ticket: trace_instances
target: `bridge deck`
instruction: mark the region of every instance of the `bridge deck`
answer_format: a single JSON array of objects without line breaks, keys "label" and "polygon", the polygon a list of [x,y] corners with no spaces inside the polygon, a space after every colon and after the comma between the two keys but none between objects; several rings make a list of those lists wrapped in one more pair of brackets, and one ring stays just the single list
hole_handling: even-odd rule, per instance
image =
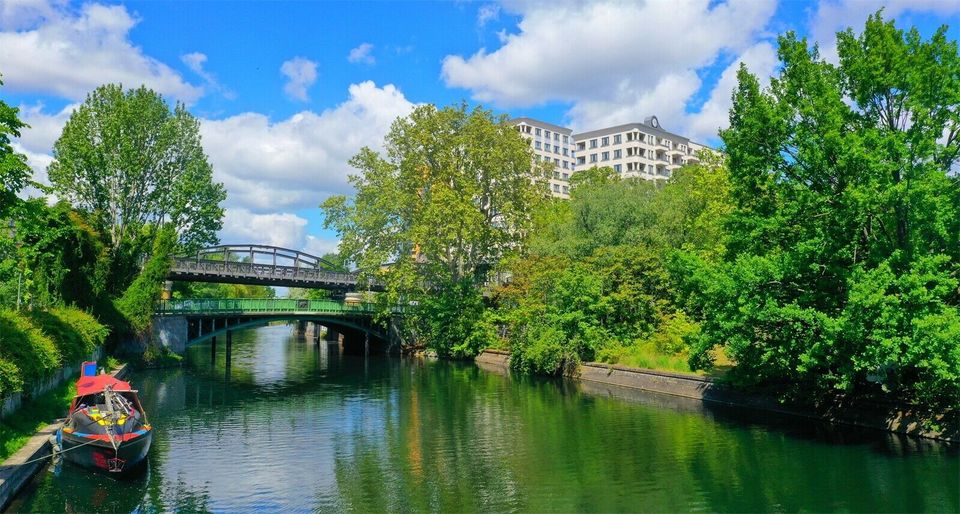
[{"label": "bridge deck", "polygon": [[357,274],[331,271],[320,268],[303,267],[251,262],[234,262],[198,259],[190,257],[176,257],[167,278],[172,280],[246,284],[291,287],[301,287],[343,290],[354,290],[357,286]]}]

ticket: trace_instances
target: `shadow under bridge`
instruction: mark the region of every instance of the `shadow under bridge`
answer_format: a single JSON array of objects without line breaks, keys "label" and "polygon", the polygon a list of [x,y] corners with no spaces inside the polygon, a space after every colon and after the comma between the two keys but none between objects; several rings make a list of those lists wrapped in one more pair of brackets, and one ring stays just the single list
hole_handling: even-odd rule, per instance
[{"label": "shadow under bridge", "polygon": [[[211,351],[215,353],[218,335],[225,339],[227,355],[230,356],[233,331],[263,326],[273,322],[296,321],[298,331],[318,344],[322,341],[341,344],[344,352],[350,354],[384,353],[396,346],[392,321],[387,327],[374,322],[374,317],[377,312],[373,304],[340,300],[278,299],[189,299],[185,300],[163,300],[154,315],[153,338],[171,351],[182,353],[190,344],[212,339]],[[393,315],[397,316],[402,314],[398,308]],[[321,340],[322,326],[325,330],[325,334]]]}]

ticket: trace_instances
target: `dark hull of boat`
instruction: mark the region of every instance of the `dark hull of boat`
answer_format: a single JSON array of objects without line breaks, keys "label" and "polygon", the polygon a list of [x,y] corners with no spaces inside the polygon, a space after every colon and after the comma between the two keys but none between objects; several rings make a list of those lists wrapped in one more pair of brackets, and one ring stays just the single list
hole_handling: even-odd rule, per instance
[{"label": "dark hull of boat", "polygon": [[103,441],[97,440],[91,443],[91,439],[72,435],[64,432],[61,443],[64,459],[79,466],[112,473],[127,473],[138,469],[144,462],[152,441],[152,429],[141,435],[123,442],[116,451],[109,441]]}]

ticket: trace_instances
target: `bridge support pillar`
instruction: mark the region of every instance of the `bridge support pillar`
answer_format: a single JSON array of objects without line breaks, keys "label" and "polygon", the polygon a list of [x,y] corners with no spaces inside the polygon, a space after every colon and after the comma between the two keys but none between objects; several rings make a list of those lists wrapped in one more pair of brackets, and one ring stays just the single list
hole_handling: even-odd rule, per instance
[{"label": "bridge support pillar", "polygon": [[326,336],[326,340],[331,343],[340,343],[340,333],[333,329],[327,326]]},{"label": "bridge support pillar", "polygon": [[226,354],[225,354],[227,366],[229,366],[231,362],[232,346],[232,331],[227,329],[226,334]]},{"label": "bridge support pillar", "polygon": [[215,336],[211,338],[211,342],[210,347],[211,345],[210,354],[211,364],[215,366],[216,360],[216,352],[217,340],[216,336]]}]

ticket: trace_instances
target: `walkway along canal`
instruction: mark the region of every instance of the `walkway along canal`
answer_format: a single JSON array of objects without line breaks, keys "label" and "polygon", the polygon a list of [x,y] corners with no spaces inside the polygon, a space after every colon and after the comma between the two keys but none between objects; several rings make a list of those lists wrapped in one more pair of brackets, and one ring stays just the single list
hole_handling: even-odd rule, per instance
[{"label": "walkway along canal", "polygon": [[221,351],[211,363],[208,342],[189,347],[185,368],[136,372],[128,378],[140,389],[156,433],[145,474],[122,482],[67,466],[56,472],[42,472],[10,508],[17,511],[278,511],[552,511],[956,511],[960,510],[960,452],[956,445],[868,430],[849,429],[792,417],[763,414],[666,395],[496,373],[465,363],[341,355],[336,346],[297,338],[289,324],[236,332],[229,368]]}]

